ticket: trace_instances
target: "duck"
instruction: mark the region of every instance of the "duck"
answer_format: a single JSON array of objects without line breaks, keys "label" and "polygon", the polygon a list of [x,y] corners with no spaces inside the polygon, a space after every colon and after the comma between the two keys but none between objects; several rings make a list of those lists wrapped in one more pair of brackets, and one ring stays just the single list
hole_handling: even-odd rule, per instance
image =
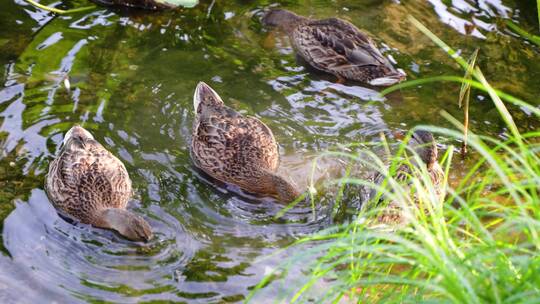
[{"label": "duck", "polygon": [[231,108],[226,106],[220,96],[207,83],[201,82],[196,87],[193,99],[195,116],[193,124],[190,150],[192,159],[195,166],[211,177],[224,183],[236,185],[241,189],[254,194],[271,197],[282,203],[289,203],[295,201],[301,194],[294,183],[288,178],[277,174],[279,159],[278,145],[270,128],[260,120],[254,117],[242,115]]},{"label": "duck", "polygon": [[126,209],[127,205],[132,193],[132,184],[124,164],[97,141],[96,141],[91,133],[79,125],[75,125],[66,133],[60,150],[54,159],[50,164],[45,183],[46,192],[49,199],[60,214],[77,220],[85,224],[89,224],[95,227],[113,230],[129,240],[136,241],[149,241],[152,236],[152,230],[149,224],[140,216]]},{"label": "duck", "polygon": [[154,11],[173,9],[177,8],[181,6],[191,7],[196,5],[198,1],[194,0],[189,1],[167,0],[91,0],[95,3],[99,5],[117,7],[123,7],[136,8],[150,10],[156,10]]},{"label": "duck", "polygon": [[[429,175],[431,184],[430,186],[434,191],[435,195],[439,201],[444,195],[443,187],[444,173],[438,161],[438,151],[437,144],[432,133],[424,130],[415,130],[412,134],[408,144],[409,149],[415,153],[418,157],[410,157],[410,163],[400,166],[396,171],[394,178],[401,183],[406,183],[408,178],[416,171],[410,166],[414,166],[420,169],[423,165]],[[381,224],[390,225],[404,225],[408,223],[408,220],[404,214],[400,203],[396,201],[390,201],[378,217],[377,222]],[[379,172],[374,175],[373,182],[380,184],[384,180],[385,176]],[[376,194],[376,190],[371,190],[370,197],[372,200]],[[417,203],[418,199],[415,194],[414,199]]]},{"label": "duck", "polygon": [[316,20],[300,16],[290,11],[282,9],[272,9],[265,13],[262,19],[262,24],[267,27],[277,27],[288,35],[298,55],[311,66],[318,70],[335,75],[340,83],[349,80],[368,84],[374,86],[390,86],[403,80],[407,77],[404,72],[396,70],[388,60],[381,53],[372,39],[350,22],[337,18],[332,18]]}]

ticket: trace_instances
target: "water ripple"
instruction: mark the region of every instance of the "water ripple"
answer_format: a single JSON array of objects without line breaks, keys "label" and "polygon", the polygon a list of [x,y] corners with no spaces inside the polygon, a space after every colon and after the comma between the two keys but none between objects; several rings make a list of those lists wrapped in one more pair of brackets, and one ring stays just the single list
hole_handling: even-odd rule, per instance
[{"label": "water ripple", "polygon": [[58,293],[64,292],[81,294],[91,294],[115,301],[126,301],[118,293],[128,297],[133,293],[143,293],[157,289],[175,288],[176,284],[174,277],[176,272],[182,269],[192,258],[198,246],[176,219],[157,206],[153,206],[147,210],[146,217],[153,229],[155,236],[149,243],[142,245],[125,240],[113,232],[101,229],[96,229],[84,224],[72,224],[59,217],[42,190],[33,190],[28,203],[19,202],[13,212],[5,219],[3,234],[5,248],[9,251],[13,261],[20,265],[18,270],[34,278],[38,284],[49,286]]},{"label": "water ripple", "polygon": [[[110,302],[131,303],[154,300],[205,303],[240,302],[262,278],[293,253],[285,248],[297,239],[333,225],[334,202],[320,185],[344,174],[344,164],[335,159],[319,157],[322,152],[350,143],[379,141],[380,132],[389,135],[395,130],[406,130],[417,124],[449,125],[438,113],[443,109],[460,119],[463,111],[455,105],[460,87],[453,84],[425,85],[380,97],[377,89],[353,83],[335,84],[335,77],[313,71],[297,60],[288,38],[262,30],[258,15],[264,8],[252,1],[204,1],[193,9],[147,14],[97,8],[93,11],[58,17],[17,0],[0,13],[13,28],[1,33],[0,43],[11,48],[7,57],[0,51],[5,81],[0,92],[0,216],[5,217],[2,233],[4,246],[0,260],[0,302]],[[483,49],[478,62],[494,85],[518,97],[534,100],[540,93],[538,49],[526,43],[513,47],[518,38],[505,35],[498,20],[510,17],[526,29],[525,4],[499,0],[418,1],[349,1],[346,8],[340,1],[313,1],[309,6],[294,4],[293,10],[316,17],[342,16],[368,31],[382,48],[382,52],[414,79],[462,72],[446,55],[405,21],[412,13],[463,54],[471,54],[476,47]],[[257,197],[213,180],[193,167],[188,153],[193,116],[192,93],[198,81],[207,81],[219,92],[226,104],[245,114],[259,118],[271,128],[279,144],[281,158],[279,173],[291,177],[302,190],[317,188],[322,199],[313,206],[306,200],[277,218],[284,206],[270,199]],[[129,207],[149,220],[156,237],[148,244],[134,244],[109,231],[67,221],[57,216],[41,187],[50,160],[59,149],[62,136],[75,123],[80,123],[115,155],[125,162],[136,193]],[[471,124],[480,134],[506,134],[498,112],[483,94],[471,92]],[[291,281],[269,284],[255,303],[275,302],[303,277],[302,269],[289,269]],[[538,130],[538,122],[518,109],[511,109],[521,130]],[[473,38],[465,37],[467,25],[470,31]],[[324,293],[324,283],[316,288]]]}]

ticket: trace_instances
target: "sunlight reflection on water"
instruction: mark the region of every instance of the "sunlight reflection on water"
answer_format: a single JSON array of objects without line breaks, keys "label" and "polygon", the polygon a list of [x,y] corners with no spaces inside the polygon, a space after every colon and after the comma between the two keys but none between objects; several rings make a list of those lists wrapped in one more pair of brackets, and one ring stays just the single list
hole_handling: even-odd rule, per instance
[{"label": "sunlight reflection on water", "polygon": [[[466,29],[466,25],[470,25],[472,23],[466,19],[459,17],[462,15],[474,15],[473,19],[480,28],[486,31],[491,31],[496,29],[482,20],[483,17],[493,17],[500,16],[508,19],[508,15],[512,10],[506,6],[499,0],[484,0],[478,1],[477,5],[475,6],[464,0],[453,0],[450,5],[440,0],[428,0],[434,6],[435,12],[439,15],[439,19],[462,34],[467,34]],[[475,28],[470,34],[471,35],[478,38],[485,39],[486,37],[481,31]]]},{"label": "sunlight reflection on water", "polygon": [[[202,303],[240,302],[260,280],[293,253],[285,248],[296,240],[334,224],[332,199],[324,199],[312,209],[310,202],[300,203],[278,219],[274,217],[284,208],[270,199],[257,197],[209,178],[191,165],[188,147],[193,116],[192,93],[197,81],[209,81],[232,108],[263,120],[272,130],[280,146],[281,160],[279,172],[293,179],[302,190],[341,176],[347,164],[336,158],[318,158],[321,153],[355,142],[377,142],[381,133],[393,141],[392,130],[406,130],[419,123],[449,124],[438,115],[441,109],[461,116],[456,104],[459,85],[423,86],[380,97],[379,89],[354,83],[338,84],[333,76],[315,72],[298,62],[287,37],[262,30],[253,13],[266,8],[252,2],[204,1],[195,9],[153,14],[97,9],[88,13],[54,17],[21,1],[15,0],[7,18],[33,38],[17,49],[16,58],[5,56],[4,84],[0,91],[0,182],[9,200],[0,201],[0,212],[6,210],[2,234],[6,255],[0,255],[0,303],[14,302],[24,292],[29,304],[45,299],[60,302],[114,301],[124,303],[152,300],[170,300]],[[498,31],[497,18],[516,17],[516,10],[497,0],[432,0],[428,2],[350,1],[345,9],[339,1],[300,2],[290,8],[306,15],[329,16],[339,14],[365,28],[382,47],[384,53],[413,79],[445,74],[462,74],[442,52],[404,23],[408,14],[430,13],[422,16],[464,55],[479,47],[497,50],[504,64],[486,65],[486,74],[514,92],[538,97],[540,84],[532,71],[539,70],[536,50],[525,44],[520,50],[508,52],[505,38],[519,44],[518,38],[500,35],[490,41],[489,37]],[[74,123],[83,123],[107,148],[127,165],[136,193],[129,207],[149,220],[157,237],[142,247],[127,241],[112,232],[66,221],[56,214],[41,187],[49,161],[58,150],[64,133]],[[504,135],[496,110],[483,97],[474,96],[470,116],[487,123],[473,125],[489,134]],[[255,303],[271,302],[305,277],[301,266],[290,270],[291,278],[267,285]],[[520,112],[516,117],[520,127],[536,130],[538,125]],[[21,38],[16,34],[0,37],[1,45],[16,44]],[[470,38],[464,37],[466,24],[476,23]],[[18,172],[17,180],[3,181],[11,172]],[[516,83],[513,76],[523,77],[523,83]],[[64,88],[66,76],[71,89]],[[456,171],[465,171],[463,163]],[[324,292],[324,281],[318,290]]]}]

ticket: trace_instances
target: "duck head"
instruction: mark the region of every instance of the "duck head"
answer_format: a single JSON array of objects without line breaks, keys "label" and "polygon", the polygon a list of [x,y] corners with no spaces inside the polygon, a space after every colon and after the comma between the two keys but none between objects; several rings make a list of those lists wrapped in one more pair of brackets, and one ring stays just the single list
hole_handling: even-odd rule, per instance
[{"label": "duck head", "polygon": [[288,31],[292,30],[297,25],[304,20],[307,20],[307,18],[298,15],[290,11],[281,9],[274,9],[265,13],[261,21],[264,26],[269,27],[277,27],[283,30]]},{"label": "duck head", "polygon": [[110,208],[102,211],[93,225],[102,228],[114,230],[126,238],[133,241],[142,241],[146,242],[150,240],[153,235],[151,227],[143,218],[127,210],[114,208]]},{"label": "duck head", "polygon": [[271,174],[271,191],[273,195],[277,198],[277,200],[283,203],[290,203],[296,200],[301,194],[297,187],[292,182],[287,180],[283,177],[279,175],[275,174]]},{"label": "duck head", "polygon": [[390,86],[405,80],[407,75],[403,70],[395,68],[386,57],[383,56],[378,49],[374,48],[372,50],[373,54],[377,54],[374,64],[366,67],[369,71],[367,74],[371,76],[367,83],[373,86]]},{"label": "duck head", "polygon": [[426,165],[429,170],[437,163],[438,151],[435,140],[432,134],[429,132],[421,130],[417,130],[413,132],[413,133],[411,138],[409,142],[409,146],[417,153],[420,158]]},{"label": "duck head", "polygon": [[396,69],[390,66],[385,65],[379,67],[378,73],[380,76],[375,78],[368,81],[368,85],[369,84],[373,86],[390,86],[398,83],[406,79],[406,74],[400,70],[396,70]]}]

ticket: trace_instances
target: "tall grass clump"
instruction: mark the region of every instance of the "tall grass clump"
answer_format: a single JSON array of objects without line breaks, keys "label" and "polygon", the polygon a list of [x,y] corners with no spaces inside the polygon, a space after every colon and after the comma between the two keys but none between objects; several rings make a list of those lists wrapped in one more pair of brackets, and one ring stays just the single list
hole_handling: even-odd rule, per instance
[{"label": "tall grass clump", "polygon": [[[289,249],[298,252],[280,270],[285,276],[268,275],[254,290],[252,295],[277,278],[285,280],[289,267],[300,267],[308,274],[299,285],[286,284],[288,293],[282,295],[285,303],[308,302],[312,294],[318,294],[316,301],[322,303],[352,302],[357,303],[438,302],[451,303],[540,303],[540,297],[540,131],[521,134],[505,104],[507,102],[529,110],[533,119],[540,118],[539,110],[523,101],[497,90],[490,85],[478,67],[473,68],[453,50],[412,17],[412,23],[457,61],[472,77],[446,76],[410,81],[388,89],[385,93],[415,85],[438,81],[451,81],[469,84],[472,88],[487,91],[509,132],[505,139],[485,136],[468,132],[468,146],[474,162],[458,181],[451,181],[455,148],[450,145],[439,159],[445,176],[440,186],[433,183],[425,166],[414,166],[420,159],[404,143],[385,161],[375,153],[367,151],[356,153],[336,151],[328,154],[347,159],[352,163],[378,172],[385,178],[382,182],[367,178],[359,178],[352,174],[335,182],[346,185],[343,192],[354,191],[377,193],[349,222],[302,239]],[[456,142],[463,139],[463,125],[445,112],[440,113],[453,124],[455,129],[430,126],[418,126]],[[399,226],[381,224],[378,219],[385,213],[389,202],[396,203],[407,224]],[[412,168],[406,182],[396,176],[396,169],[404,165]],[[342,194],[342,199],[346,202],[347,194]]]},{"label": "tall grass clump", "polygon": [[539,30],[540,28],[540,0],[537,0],[537,11],[539,26]]}]

